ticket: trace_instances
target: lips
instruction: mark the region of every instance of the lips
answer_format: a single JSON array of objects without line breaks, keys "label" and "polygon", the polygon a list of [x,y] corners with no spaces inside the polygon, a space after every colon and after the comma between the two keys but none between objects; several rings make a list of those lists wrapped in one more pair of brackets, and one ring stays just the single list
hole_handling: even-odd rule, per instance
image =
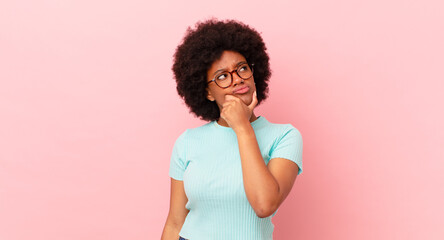
[{"label": "lips", "polygon": [[242,87],[238,88],[233,91],[234,94],[241,94],[245,93],[249,91],[249,87],[247,86]]}]

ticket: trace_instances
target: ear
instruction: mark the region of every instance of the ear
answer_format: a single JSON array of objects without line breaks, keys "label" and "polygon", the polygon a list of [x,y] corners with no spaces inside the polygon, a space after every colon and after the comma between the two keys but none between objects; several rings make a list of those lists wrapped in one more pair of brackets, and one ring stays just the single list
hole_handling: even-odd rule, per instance
[{"label": "ear", "polygon": [[215,101],[215,99],[212,95],[209,89],[210,88],[206,88],[207,94],[207,99],[211,101]]}]

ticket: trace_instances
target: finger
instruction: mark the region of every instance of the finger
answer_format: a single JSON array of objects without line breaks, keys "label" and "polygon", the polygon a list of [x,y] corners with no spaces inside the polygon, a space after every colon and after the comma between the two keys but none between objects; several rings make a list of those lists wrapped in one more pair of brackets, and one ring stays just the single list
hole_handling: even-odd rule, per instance
[{"label": "finger", "polygon": [[228,101],[235,101],[239,100],[239,98],[233,95],[225,95],[225,100]]},{"label": "finger", "polygon": [[222,105],[223,107],[234,104],[234,100],[227,100],[229,101],[225,101]]},{"label": "finger", "polygon": [[231,98],[230,95],[226,95],[225,98],[224,104],[229,103],[235,100],[232,96]]},{"label": "finger", "polygon": [[252,101],[248,107],[250,110],[253,110],[256,106],[258,102],[257,98],[257,94],[256,90],[255,90],[252,97]]}]

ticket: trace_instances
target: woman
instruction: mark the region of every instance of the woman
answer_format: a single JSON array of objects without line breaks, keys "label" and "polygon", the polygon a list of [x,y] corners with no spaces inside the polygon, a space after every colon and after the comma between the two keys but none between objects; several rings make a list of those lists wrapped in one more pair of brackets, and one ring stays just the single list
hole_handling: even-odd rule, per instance
[{"label": "woman", "polygon": [[263,116],[256,116],[253,109],[267,98],[268,82],[270,76],[269,59],[264,42],[258,32],[247,25],[237,21],[219,21],[212,19],[197,24],[195,29],[188,28],[186,35],[176,50],[174,57],[173,70],[177,84],[177,92],[195,115],[209,122],[199,127],[185,130],[176,140],[170,161],[171,193],[169,213],[163,231],[162,240],[188,239],[193,240],[245,240],[272,239],[273,226],[271,219],[290,191],[298,174],[302,173],[302,140],[300,132],[290,124],[279,124],[271,123]]}]

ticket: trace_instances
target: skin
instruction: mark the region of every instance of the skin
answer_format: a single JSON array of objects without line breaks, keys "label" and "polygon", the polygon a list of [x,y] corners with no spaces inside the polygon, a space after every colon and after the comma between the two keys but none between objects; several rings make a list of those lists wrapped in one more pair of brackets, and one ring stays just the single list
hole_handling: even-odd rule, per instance
[{"label": "skin", "polygon": [[[293,162],[289,160],[281,158],[272,158],[266,166],[262,157],[251,122],[255,121],[257,118],[254,113],[254,109],[257,105],[256,90],[253,77],[246,80],[241,79],[236,73],[233,73],[233,82],[231,86],[225,89],[219,87],[213,82],[208,84],[207,91],[207,98],[211,101],[216,101],[221,113],[221,117],[217,120],[219,125],[232,128],[236,133],[240,152],[244,186],[247,198],[258,217],[263,218],[270,216],[275,212],[288,195],[296,179],[298,171],[298,166]],[[177,240],[179,232],[189,211],[185,206],[188,200],[185,193],[183,182],[171,178],[171,189],[170,208],[161,239],[164,240]],[[224,70],[231,71],[236,69],[237,64],[246,60],[241,54],[231,51],[224,51],[221,57],[211,65],[207,73],[207,80],[213,79],[218,70]],[[250,87],[247,93],[241,94],[233,93],[233,89],[246,86]]]},{"label": "skin", "polygon": [[184,186],[183,181],[176,180],[171,177],[171,183],[170,204],[168,216],[162,233],[161,240],[177,240],[179,237],[179,232],[182,227],[189,210],[184,207],[188,201],[188,199],[184,190]]}]

